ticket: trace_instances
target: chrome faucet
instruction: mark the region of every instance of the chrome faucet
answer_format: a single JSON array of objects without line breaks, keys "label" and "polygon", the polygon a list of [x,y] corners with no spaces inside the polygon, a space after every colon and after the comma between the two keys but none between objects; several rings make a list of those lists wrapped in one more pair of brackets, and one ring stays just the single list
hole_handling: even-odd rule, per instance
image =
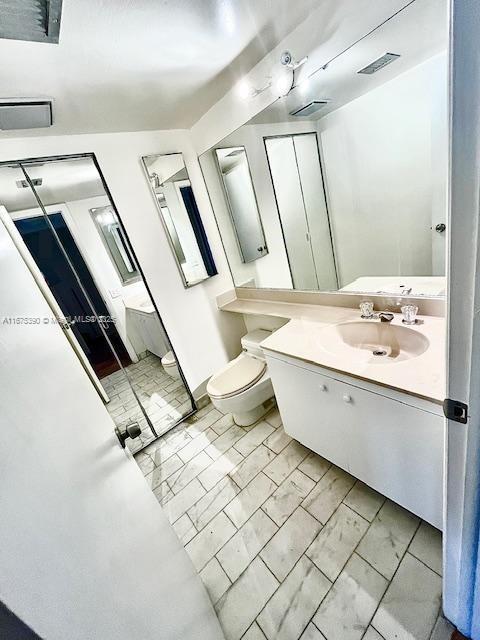
[{"label": "chrome faucet", "polygon": [[394,314],[387,311],[383,311],[378,313],[374,313],[374,305],[372,301],[362,301],[359,306],[360,306],[361,316],[362,319],[380,319],[381,322],[391,322],[394,318]]},{"label": "chrome faucet", "polygon": [[382,311],[384,312],[380,312],[375,316],[380,319],[381,322],[385,322],[387,323],[391,322],[394,318],[394,314],[390,312]]}]

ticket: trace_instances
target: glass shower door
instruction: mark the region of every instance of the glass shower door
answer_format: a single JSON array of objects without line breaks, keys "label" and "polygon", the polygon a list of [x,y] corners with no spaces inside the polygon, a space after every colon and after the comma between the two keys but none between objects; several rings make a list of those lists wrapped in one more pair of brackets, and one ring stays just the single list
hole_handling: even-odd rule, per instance
[{"label": "glass shower door", "polygon": [[[115,424],[122,429],[135,423],[141,427],[141,435],[134,441],[126,441],[135,452],[172,427],[194,410],[195,405],[136,260],[130,243],[92,156],[81,156],[12,165],[0,168],[0,200],[5,206],[22,241],[65,320],[64,331],[72,333],[81,350],[80,358],[86,368],[90,367],[90,376],[103,398]],[[11,189],[13,177],[15,183],[21,182],[22,198]],[[28,189],[32,195],[25,207],[25,196]]]}]

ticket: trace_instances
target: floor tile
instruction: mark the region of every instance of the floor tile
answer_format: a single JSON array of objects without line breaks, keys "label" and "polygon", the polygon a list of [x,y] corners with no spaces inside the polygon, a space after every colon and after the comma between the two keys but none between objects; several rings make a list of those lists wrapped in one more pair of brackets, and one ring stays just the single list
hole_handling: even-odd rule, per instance
[{"label": "floor tile", "polygon": [[203,471],[199,474],[198,478],[207,491],[213,488],[216,484],[237,467],[243,460],[243,456],[233,448],[230,448],[215,461],[213,463],[210,457],[210,465]]},{"label": "floor tile", "polygon": [[177,455],[172,455],[158,467],[155,467],[151,473],[146,476],[146,481],[153,490],[173,474],[183,467],[183,463]]},{"label": "floor tile", "polygon": [[234,423],[232,414],[226,414],[219,419],[210,426],[218,435],[221,435],[227,431]]},{"label": "floor tile", "polygon": [[355,482],[354,478],[344,471],[333,465],[320,480],[315,488],[304,501],[302,506],[323,524],[325,524],[342,501]]},{"label": "floor tile", "polygon": [[299,469],[313,480],[317,482],[322,478],[332,465],[331,463],[317,454],[312,451],[302,462],[299,466]]},{"label": "floor tile", "polygon": [[270,423],[270,424],[276,428],[280,426],[282,423],[281,417],[279,412],[278,407],[274,407],[265,417],[265,420]]},{"label": "floor tile", "polygon": [[371,522],[385,501],[385,497],[360,481],[357,481],[343,501],[344,503],[366,519]]},{"label": "floor tile", "polygon": [[203,451],[202,451],[168,478],[167,482],[171,490],[176,494],[180,491],[212,463],[212,459]]},{"label": "floor tile", "polygon": [[308,549],[305,553],[325,575],[332,581],[336,579],[370,524],[363,518],[342,503],[320,532]]},{"label": "floor tile", "polygon": [[436,621],[441,599],[442,580],[437,574],[407,552],[401,563],[371,623],[386,640],[427,640]]},{"label": "floor tile", "polygon": [[299,637],[332,584],[322,574],[309,559],[303,556],[288,575],[257,618],[257,622],[263,631],[268,640],[291,640]]},{"label": "floor tile", "polygon": [[239,529],[273,492],[276,488],[275,484],[261,472],[232,500],[232,502],[225,508],[225,512],[238,529]]},{"label": "floor tile", "polygon": [[442,575],[442,535],[440,531],[425,522],[422,522],[413,539],[408,550],[413,555],[440,575]]},{"label": "floor tile", "polygon": [[244,640],[265,640],[265,636],[258,625],[255,621],[241,639]]},{"label": "floor tile", "polygon": [[373,521],[368,531],[360,543],[357,552],[383,575],[390,580],[393,576],[414,534],[419,522],[418,518],[395,503],[387,500]]},{"label": "floor tile", "polygon": [[278,529],[272,521],[260,508],[252,516],[225,545],[218,553],[217,557],[226,573],[232,581],[235,581]]},{"label": "floor tile", "polygon": [[236,531],[234,526],[222,511],[212,521],[187,544],[185,548],[191,559],[197,571],[201,571],[210,560],[233,535]]},{"label": "floor tile", "polygon": [[258,423],[245,435],[235,444],[235,449],[241,453],[245,457],[251,453],[271,434],[276,430],[269,423],[262,421]]},{"label": "floor tile", "polygon": [[178,455],[183,462],[186,463],[211,444],[212,441],[219,437],[217,435],[212,429],[208,428],[194,438],[178,451]]},{"label": "floor tile", "polygon": [[454,632],[455,628],[441,613],[437,618],[437,620],[435,624],[431,635],[430,640],[451,640],[452,633]]},{"label": "floor tile", "polygon": [[212,444],[208,446],[206,450],[209,456],[214,460],[218,458],[235,444],[240,439],[245,436],[245,432],[243,428],[234,424],[233,426],[215,440]]},{"label": "floor tile", "polygon": [[261,445],[242,462],[230,474],[233,480],[237,483],[239,487],[243,488],[270,462],[275,458],[275,454],[263,445]]},{"label": "floor tile", "polygon": [[355,553],[350,559],[330,591],[323,601],[313,619],[314,624],[318,627],[328,640],[360,640],[364,633],[379,603],[388,584],[387,580],[357,555]]},{"label": "floor tile", "polygon": [[280,453],[293,439],[285,433],[283,427],[278,427],[264,442],[264,444],[275,453]]},{"label": "floor tile", "polygon": [[224,416],[216,409],[214,408],[199,419],[192,421],[186,428],[187,432],[194,438],[199,434],[203,432],[210,427],[217,421]]},{"label": "floor tile", "polygon": [[173,525],[173,528],[180,540],[185,546],[197,533],[197,531],[187,514],[183,514]]},{"label": "floor tile", "polygon": [[264,473],[278,485],[281,484],[309,453],[309,450],[293,439],[290,444],[264,469]]},{"label": "floor tile", "polygon": [[188,510],[188,514],[197,529],[200,530],[239,493],[240,490],[234,482],[227,476],[216,485],[197,502],[193,507]]},{"label": "floor tile", "polygon": [[174,496],[173,492],[170,489],[166,481],[157,486],[153,491],[154,495],[162,506]]},{"label": "floor tile", "polygon": [[276,490],[265,503],[262,508],[278,526],[281,526],[301,503],[315,485],[313,481],[297,469],[292,472],[292,473]]},{"label": "floor tile", "polygon": [[260,555],[269,568],[279,581],[283,581],[292,568],[302,555],[311,543],[321,528],[320,523],[303,509],[299,507],[282,526],[260,553]]},{"label": "floor tile", "polygon": [[371,626],[369,626],[362,640],[384,640],[384,638]]},{"label": "floor tile", "polygon": [[323,635],[313,623],[309,623],[302,635],[301,634],[300,640],[325,640],[325,637]]},{"label": "floor tile", "polygon": [[206,492],[196,478],[193,481],[167,502],[164,508],[165,511],[170,523],[173,523],[197,502]]},{"label": "floor tile", "polygon": [[214,556],[199,574],[206,588],[212,604],[215,604],[231,585],[230,581],[216,558]]},{"label": "floor tile", "polygon": [[248,568],[228,590],[216,605],[217,614],[225,636],[225,640],[239,640],[250,626],[278,586],[278,582],[261,560],[257,556]]}]

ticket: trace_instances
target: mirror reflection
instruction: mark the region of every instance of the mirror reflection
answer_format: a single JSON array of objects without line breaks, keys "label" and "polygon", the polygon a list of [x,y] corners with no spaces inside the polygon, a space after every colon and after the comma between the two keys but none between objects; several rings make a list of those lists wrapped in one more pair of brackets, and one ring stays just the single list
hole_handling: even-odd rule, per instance
[{"label": "mirror reflection", "polygon": [[[202,155],[200,161],[236,287],[248,287],[427,295],[445,295],[445,276],[448,150],[447,109],[447,48],[446,5],[443,1],[414,3],[358,43],[354,43],[339,56],[296,85],[293,89]],[[246,193],[244,176],[230,172],[227,188],[221,160],[237,151],[246,160],[251,186],[258,204],[253,216],[253,208],[233,206],[228,193]],[[241,232],[245,227],[256,244],[260,229],[268,249],[251,262],[245,259]]]},{"label": "mirror reflection", "polygon": [[156,204],[185,287],[191,287],[218,273],[213,258],[184,161],[182,153],[144,156],[142,160]]},{"label": "mirror reflection", "polygon": [[133,439],[128,439],[127,446],[133,451],[137,451],[189,415],[194,407],[192,396],[185,382],[174,350],[138,267],[127,233],[105,188],[105,184],[92,155],[5,164],[0,167],[0,219],[9,231],[51,309],[51,316],[40,320],[61,326],[71,348],[119,429],[137,426],[140,433]]}]

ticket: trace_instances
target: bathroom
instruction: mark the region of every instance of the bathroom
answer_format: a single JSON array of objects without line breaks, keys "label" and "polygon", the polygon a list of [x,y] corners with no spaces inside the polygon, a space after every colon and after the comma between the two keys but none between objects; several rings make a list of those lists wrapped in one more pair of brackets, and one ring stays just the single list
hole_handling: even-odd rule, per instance
[{"label": "bathroom", "polygon": [[0,500],[0,635],[6,638],[300,640],[439,640],[480,637],[476,597],[478,528],[477,327],[478,99],[478,9],[459,0],[390,0],[382,4],[359,0],[303,0],[298,3],[209,0],[204,3],[101,3],[93,25],[79,0],[41,1],[44,21],[11,5],[0,10],[0,53],[6,64],[0,99],[0,351],[4,437]]}]

